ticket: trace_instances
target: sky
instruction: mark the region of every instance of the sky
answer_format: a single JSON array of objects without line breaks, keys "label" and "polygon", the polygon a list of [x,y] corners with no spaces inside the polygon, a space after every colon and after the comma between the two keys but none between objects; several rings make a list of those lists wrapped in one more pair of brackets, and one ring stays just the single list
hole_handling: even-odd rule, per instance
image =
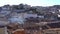
[{"label": "sky", "polygon": [[17,5],[21,3],[26,4],[33,6],[49,6],[56,5],[60,5],[60,0],[0,0],[0,6],[7,5],[8,4],[13,5]]}]

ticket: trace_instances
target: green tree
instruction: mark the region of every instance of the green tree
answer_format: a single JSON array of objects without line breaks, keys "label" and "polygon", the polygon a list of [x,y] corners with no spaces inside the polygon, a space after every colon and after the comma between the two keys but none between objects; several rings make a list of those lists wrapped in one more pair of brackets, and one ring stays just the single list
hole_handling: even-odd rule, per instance
[{"label": "green tree", "polygon": [[34,13],[38,13],[36,10],[36,8],[31,7],[30,11],[31,9],[33,12]]},{"label": "green tree", "polygon": [[22,4],[20,4],[18,8],[20,9],[24,9],[24,5]]}]

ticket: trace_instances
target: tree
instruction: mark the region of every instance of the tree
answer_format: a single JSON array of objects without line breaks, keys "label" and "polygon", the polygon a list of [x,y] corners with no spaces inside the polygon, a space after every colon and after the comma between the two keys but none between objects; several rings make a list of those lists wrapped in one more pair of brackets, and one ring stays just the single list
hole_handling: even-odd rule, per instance
[{"label": "tree", "polygon": [[18,6],[19,5],[13,5],[13,7],[12,5],[13,9],[19,9]]},{"label": "tree", "polygon": [[37,9],[33,7],[32,6],[30,10],[34,11],[32,12],[35,13],[39,13],[35,10]]},{"label": "tree", "polygon": [[22,5],[21,3],[19,6],[19,9],[23,9],[24,7],[23,3]]}]

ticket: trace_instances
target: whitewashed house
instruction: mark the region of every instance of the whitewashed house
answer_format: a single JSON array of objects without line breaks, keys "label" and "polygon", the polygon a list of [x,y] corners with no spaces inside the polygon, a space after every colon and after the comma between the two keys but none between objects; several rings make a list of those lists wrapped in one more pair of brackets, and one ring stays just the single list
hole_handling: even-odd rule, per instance
[{"label": "whitewashed house", "polygon": [[10,8],[11,10],[10,6],[6,5],[7,6],[2,6],[2,9],[0,13],[0,17],[3,17],[11,13],[11,12]]},{"label": "whitewashed house", "polygon": [[24,18],[30,18],[31,17],[36,18],[37,16],[37,14],[29,14],[25,13],[24,16]]},{"label": "whitewashed house", "polygon": [[11,16],[8,20],[13,23],[20,23],[20,24],[24,23],[26,17],[27,18],[32,17],[36,18],[37,16],[37,14],[33,14],[23,13],[24,12],[20,13],[14,12],[11,14]]},{"label": "whitewashed house", "polygon": [[15,12],[13,13],[12,13],[10,18],[8,20],[12,23],[17,23],[21,24],[25,22],[22,21],[24,21],[23,14],[20,14],[19,12],[19,14]]}]

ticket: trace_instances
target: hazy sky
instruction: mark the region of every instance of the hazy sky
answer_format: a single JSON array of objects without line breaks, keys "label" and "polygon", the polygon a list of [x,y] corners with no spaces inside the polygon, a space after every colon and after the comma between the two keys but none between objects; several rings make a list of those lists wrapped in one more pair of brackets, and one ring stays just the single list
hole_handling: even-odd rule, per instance
[{"label": "hazy sky", "polygon": [[12,4],[16,5],[20,4],[20,3],[32,5],[33,6],[38,6],[36,5],[41,6],[47,6],[56,5],[60,5],[60,0],[0,0],[0,6],[2,6],[7,4],[14,5]]}]

